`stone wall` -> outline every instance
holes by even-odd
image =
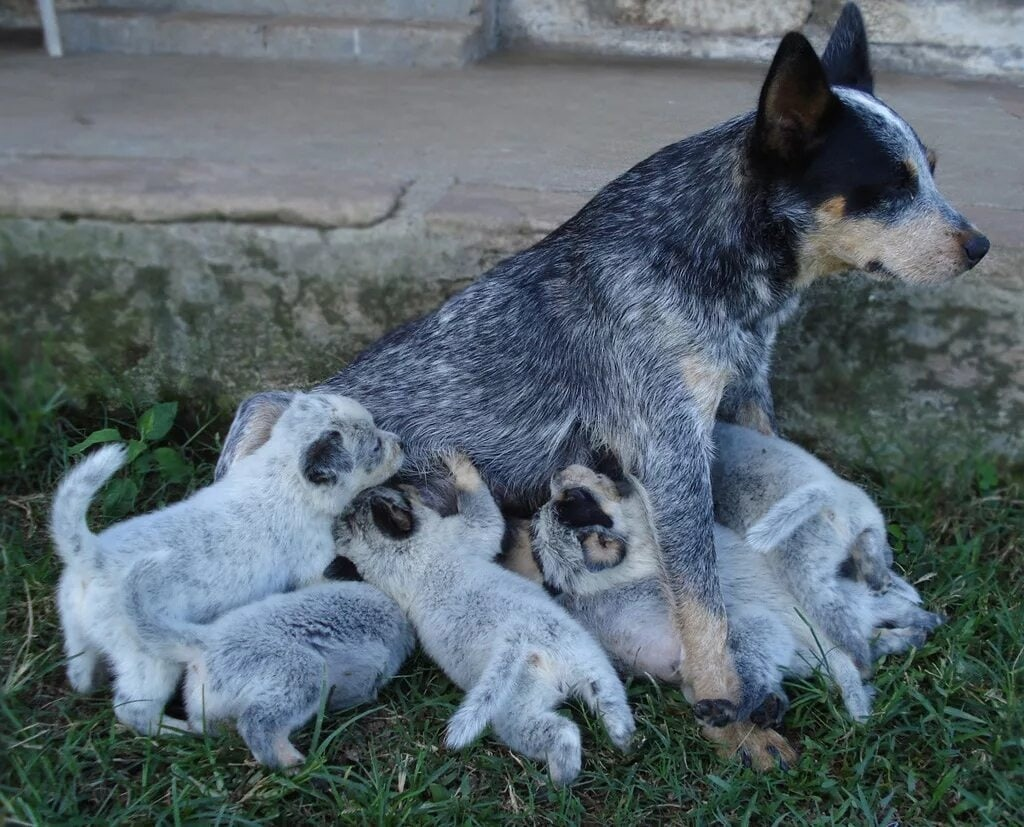
[[[719,58],[762,61],[770,59],[781,33],[802,28],[820,48],[842,4],[842,0],[584,0],[498,0],[500,37],[505,46],[595,54],[681,58]],[[876,63],[880,68],[964,76],[1024,77],[1024,4],[1019,0],[861,0],[860,6],[866,20]]]

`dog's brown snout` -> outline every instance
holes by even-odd
[[[961,243],[968,266],[968,270],[972,268],[981,261],[990,249],[990,243],[987,237],[974,229],[961,234]]]

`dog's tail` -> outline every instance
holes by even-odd
[[[518,677],[525,665],[525,648],[519,640],[511,640],[486,667],[477,683],[467,692],[461,705],[449,721],[446,728],[445,745],[452,749],[461,749],[477,738],[501,708],[505,705],[517,682]]]
[[[123,444],[104,446],[88,455],[63,477],[54,496],[51,517],[51,533],[58,552],[65,565],[85,565],[95,567],[98,563],[95,535],[88,528],[86,517],[91,502],[99,490],[126,462],[126,449]]]
[[[207,648],[206,637],[207,626],[174,617],[160,599],[160,594],[146,587],[159,583],[156,560],[139,563],[128,575],[124,587],[124,607],[138,637],[148,651],[157,657],[185,664],[192,662]]]
[[[810,483],[791,492],[781,499],[746,532],[745,540],[754,549],[766,553],[774,549],[791,536],[803,524],[818,513],[832,501],[834,495],[828,488],[815,483]]]

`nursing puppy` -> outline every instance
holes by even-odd
[[[593,449],[606,445],[636,474],[649,494],[675,621],[692,655],[685,669],[695,694],[694,712],[703,722],[723,724],[740,717],[742,688],[727,643],[727,627],[715,564],[710,466],[714,416],[770,430],[775,426],[769,376],[778,327],[793,310],[804,287],[852,268],[922,287],[950,281],[981,261],[989,241],[942,196],[933,177],[935,157],[907,122],[874,95],[866,32],[856,5],[847,4],[820,59],[803,35],[789,32],[780,43],[752,111],[663,148],[607,185],[574,216],[536,245],[503,261],[435,312],[388,334],[321,387],[360,398],[382,425],[399,433],[408,449],[408,472],[418,472],[434,454],[459,447],[470,455],[504,505],[530,515],[545,501],[550,476],[573,463],[591,463]],[[242,407],[239,418],[248,419],[261,403],[257,400]]]
[[[327,691],[327,710],[335,711],[375,700],[379,689],[393,677],[416,643],[412,627],[395,602],[373,587],[360,582],[325,582],[284,594],[273,595],[231,611],[209,625],[194,627],[196,645],[182,647],[181,655],[189,661],[184,694],[189,723],[197,732],[222,719],[236,719],[238,731],[258,762],[277,769],[299,765],[305,758],[290,742],[289,734],[315,716]]]
[[[93,689],[101,659],[106,660],[114,673],[114,701],[117,718],[138,732],[155,733],[163,722],[180,728],[181,721],[162,720],[162,711],[183,670],[178,646],[201,643],[193,629],[243,604],[317,580],[335,556],[331,522],[361,489],[385,481],[401,464],[403,455],[396,436],[377,429],[367,411],[355,401],[334,394],[294,396],[260,448],[238,461],[220,481],[169,507],[116,524],[97,535],[90,532],[85,520],[89,504],[101,486],[125,463],[125,450],[119,446],[105,447],[89,455],[64,478],[53,501],[52,535],[65,567],[57,592],[71,684],[78,692]]]
[[[627,749],[635,729],[623,686],[603,651],[587,632],[550,599],[542,588],[496,565],[504,524],[496,503],[469,461],[458,457],[449,464],[455,477],[459,513],[446,518],[426,507],[412,487],[372,489],[359,497],[346,521],[339,521],[339,539],[364,578],[394,598],[410,617],[425,651],[467,695],[449,723],[445,744],[460,749],[479,735],[490,722],[501,741],[529,758],[546,761],[553,783],[569,784],[581,771],[581,735],[575,723],[553,711],[569,696],[581,697],[601,718],[614,745]]]
[[[799,601],[809,620],[849,655],[860,670],[867,671],[872,660],[871,637],[864,634],[858,601],[851,602],[849,591],[857,581],[866,592],[886,593],[895,583],[885,521],[875,502],[858,486],[840,478],[822,462],[793,443],[738,426],[721,423],[715,427],[716,456],[712,469],[716,519],[740,534],[753,549],[762,552],[772,580],[783,584]],[[922,612],[924,627],[924,633],[939,623],[936,616]],[[906,584],[896,584],[899,593]]]
[[[552,480],[552,497],[534,520],[535,554],[546,583],[560,594],[561,603],[597,637],[624,671],[674,682],[686,658],[684,643],[672,625],[666,596],[659,580],[656,546],[641,489],[625,495],[608,477],[579,466],[566,469]],[[870,712],[871,689],[862,685],[861,674],[849,655],[807,620],[799,595],[793,594],[776,578],[765,557],[724,526],[715,526],[719,569],[730,626],[730,647],[745,684],[755,687],[754,696],[772,699],[751,712],[756,723],[779,724],[787,703],[781,684],[783,676],[805,676],[823,666],[841,691],[847,710],[855,720],[864,720]],[[884,595],[833,567],[819,587],[839,591],[855,627],[850,633],[867,641],[878,640],[876,655],[902,651],[924,640],[924,634],[938,619],[918,607],[920,599],[913,587],[890,572],[891,587]],[[773,744],[780,757],[788,754],[782,743]],[[802,573],[808,580],[820,574],[814,571]]]

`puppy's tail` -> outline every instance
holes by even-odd
[[[461,705],[449,721],[446,729],[445,744],[450,749],[461,749],[478,737],[495,715],[507,702],[517,682],[518,677],[525,664],[525,651],[520,641],[511,641],[486,667],[479,680],[466,694]]]
[[[752,548],[765,553],[771,551],[787,539],[803,524],[818,513],[832,501],[832,493],[825,487],[812,483],[794,490],[781,499],[746,532],[745,539]]]
[[[65,565],[85,565],[94,567],[98,565],[95,536],[87,526],[86,517],[90,504],[99,490],[126,462],[126,449],[124,445],[115,444],[101,447],[80,461],[61,481],[54,497],[51,518],[51,533],[58,552]]]

